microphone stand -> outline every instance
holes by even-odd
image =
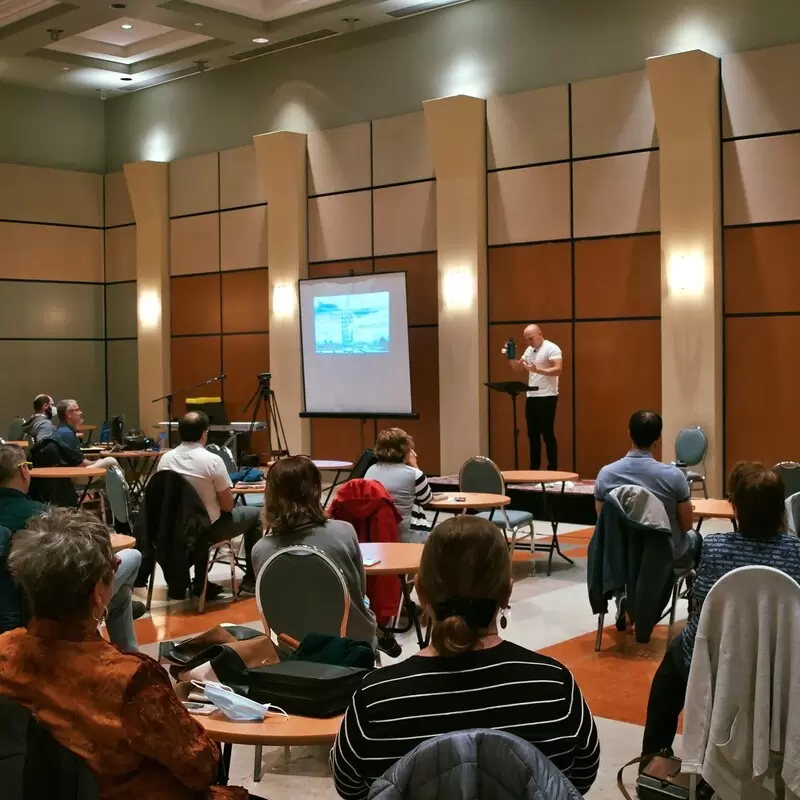
[[[212,378],[184,387],[157,398],[151,402],[155,403],[163,400],[167,401],[168,445],[171,449],[172,443],[173,418],[172,407],[173,395],[181,393],[213,383],[225,379],[225,373]]]

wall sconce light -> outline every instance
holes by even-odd
[[[682,254],[673,256],[669,261],[667,275],[668,287],[671,294],[675,294],[691,296],[698,296],[703,294],[705,287],[705,263],[702,256]]]
[[[286,284],[280,284],[273,287],[272,304],[272,310],[276,317],[291,317],[296,309],[296,291],[294,285]]]
[[[154,291],[144,291],[139,295],[138,306],[138,318],[143,329],[152,329],[157,326],[161,318],[161,302],[158,294]]]
[[[455,267],[446,270],[443,280],[443,296],[444,304],[447,309],[467,309],[472,306],[475,293],[474,277],[467,267]]]

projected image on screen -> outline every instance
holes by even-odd
[[[317,354],[365,354],[388,353],[390,341],[390,293],[386,291],[363,294],[352,294],[314,297],[314,330],[315,350]]]

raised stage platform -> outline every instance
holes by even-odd
[[[589,525],[595,525],[596,515],[594,503],[594,480],[579,480],[567,483],[562,496],[560,483],[546,486],[549,499],[556,507],[557,518],[561,522]],[[537,520],[549,518],[543,507],[542,488],[540,484],[506,484],[506,493],[511,499],[511,508],[530,511]],[[428,478],[433,491],[452,491],[458,488],[458,474]]]

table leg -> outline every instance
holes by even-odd
[[[341,475],[342,470],[337,470],[333,481],[328,491],[323,507],[327,507],[332,495],[333,489],[338,485],[339,479]]]
[[[426,645],[426,640],[423,635],[416,607],[411,599],[410,592],[404,575],[397,576],[401,583],[401,590],[409,618],[413,625],[418,639],[418,643],[421,651]]]
[[[160,458],[149,458],[149,457],[142,460],[145,462],[142,466],[142,470],[137,481],[137,492],[135,498],[134,497],[135,502],[140,502],[142,496]]]
[[[703,518],[702,516],[698,518],[698,521],[695,529],[698,534],[700,533],[701,527],[704,520],[704,516]],[[735,526],[735,521],[734,524]]]
[[[552,540],[549,546],[536,546],[535,549],[549,551],[547,573],[548,578],[551,574],[553,553],[557,552],[559,556],[570,564],[574,564],[574,561],[565,555],[560,549],[557,536],[558,522],[555,506],[551,501],[548,494],[545,483],[541,484],[543,495],[543,505],[546,515],[550,517],[552,533]],[[562,499],[565,491],[565,483],[563,480],[560,495]]]
[[[227,787],[230,774],[230,768],[233,744],[229,743],[225,743],[222,747],[222,755],[219,768],[219,785]]]
[[[83,503],[89,491],[94,479],[93,477],[90,477],[87,482],[81,495],[78,502],[79,508]]]

